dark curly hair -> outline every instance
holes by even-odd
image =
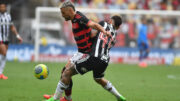
[[[113,19],[115,24],[115,27],[118,28],[122,23],[122,18],[120,16],[116,15],[114,16],[112,16],[111,19]]]

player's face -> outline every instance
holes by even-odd
[[[67,8],[61,8],[61,13],[64,18],[66,21],[71,20],[70,17],[71,19],[70,14],[71,14]]]
[[[4,4],[0,4],[0,12],[3,13],[6,11],[6,5]]]

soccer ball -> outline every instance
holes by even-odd
[[[34,73],[35,77],[42,80],[43,79],[47,78],[49,74],[49,71],[47,66],[43,64],[40,64],[36,65],[34,69]]]

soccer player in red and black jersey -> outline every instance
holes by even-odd
[[[67,95],[60,100],[63,101],[70,101],[72,100],[69,94],[69,97],[67,93],[68,88],[71,88],[72,86],[72,82],[71,77],[76,74],[83,74],[93,69],[88,68],[84,68],[80,65],[84,64],[84,62],[88,61],[89,63],[90,59],[90,54],[92,50],[92,46],[94,43],[94,38],[91,37],[91,30],[94,29],[98,31],[99,32],[104,33],[102,34],[109,37],[111,36],[111,32],[110,31],[106,31],[101,25],[90,20],[84,15],[80,12],[79,11],[75,11],[75,8],[73,4],[69,1],[63,3],[60,9],[62,15],[65,19],[67,21],[71,20],[74,37],[75,40],[78,48],[78,52],[71,58],[64,68],[62,74],[61,73],[61,78],[57,86],[56,91],[53,97],[47,100],[48,101],[58,101],[60,97],[61,98],[64,91],[65,89],[65,94]],[[104,75],[95,75],[99,72],[96,72],[94,76],[95,79],[101,78],[99,77]],[[107,89],[110,90],[111,90],[111,88]],[[109,85],[110,86],[111,86],[110,82]],[[117,93],[116,91],[115,93]]]

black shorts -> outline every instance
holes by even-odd
[[[3,44],[8,45],[9,43],[9,41],[0,41],[0,44]]]
[[[81,57],[75,60],[77,61],[73,61],[75,65],[75,68],[78,73],[82,75],[90,71],[94,72],[93,73],[93,77],[96,79],[105,77],[104,76],[104,73],[108,65],[108,63],[105,63],[107,62],[101,60],[101,59],[91,56],[87,55],[88,54],[84,54],[81,56],[80,54],[77,56]]]

